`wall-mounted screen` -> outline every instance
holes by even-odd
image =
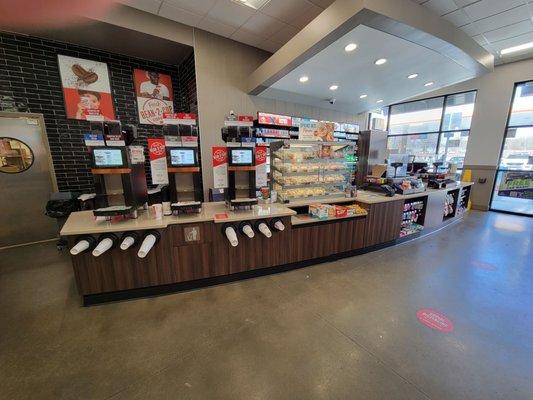
[[[183,166],[194,166],[197,164],[196,160],[195,149],[185,148],[170,148],[169,152],[170,156],[170,165],[178,167]]]
[[[124,165],[123,154],[121,149],[99,148],[94,148],[93,151],[94,163],[96,167],[119,167]]]
[[[249,148],[234,148],[230,150],[230,164],[236,166],[240,165],[245,166],[249,166],[253,165],[253,150]]]

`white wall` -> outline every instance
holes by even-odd
[[[254,115],[259,111],[343,122],[352,122],[359,123],[364,129],[365,116],[347,113],[248,95],[246,91],[246,84],[249,76],[270,54],[260,50],[205,31],[194,29],[194,41],[198,105],[199,127],[201,136],[202,166],[203,182],[205,191],[213,185],[213,174],[211,162],[211,146],[222,145],[221,131],[225,117],[231,109],[237,114]]]

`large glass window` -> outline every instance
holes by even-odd
[[[414,155],[416,161],[432,163],[437,161],[441,161],[456,164],[460,175],[462,171],[470,130],[476,95],[476,91],[472,91],[405,103],[390,106],[388,131],[389,129],[388,148],[390,154],[405,154]]]
[[[491,209],[496,210],[529,215],[533,215],[533,81],[515,84],[514,95],[499,162],[497,174],[491,202]]]

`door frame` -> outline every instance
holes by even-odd
[[[48,162],[49,171],[52,184],[52,188],[56,193],[58,190],[57,181],[52,157],[51,152],[49,145],[45,122],[43,114],[36,113],[14,112],[8,112],[0,111],[0,118],[28,118],[38,120],[40,128],[41,136],[41,142],[45,149]]]

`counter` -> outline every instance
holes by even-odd
[[[463,216],[469,196],[471,183],[461,183],[458,187],[438,190],[430,189],[422,193],[389,197],[373,192],[359,191],[356,198],[337,199],[331,203],[360,205],[366,212],[361,215],[321,220],[297,214],[307,212],[306,206],[314,201],[291,204],[262,204],[245,211],[228,211],[223,202],[203,204],[201,214],[169,216],[159,220],[152,219],[147,213],[140,213],[139,218],[115,222],[95,221],[91,211],[71,213],[60,234],[68,237],[70,247],[74,246],[81,236],[91,235],[97,242],[102,239],[101,235],[112,233],[121,240],[130,232],[136,232],[141,240],[151,232],[159,239],[144,259],[138,256],[139,242],[126,250],[121,250],[118,243],[98,257],[94,257],[89,250],[72,257],[77,288],[85,304],[171,292],[289,269],[368,252],[426,233],[458,220]],[[420,208],[417,223],[424,231],[411,235],[405,235],[406,216],[412,204]],[[238,246],[232,246],[226,237],[225,229],[231,225],[237,232]],[[243,221],[248,222],[256,233],[252,239],[239,232]],[[268,237],[261,233],[258,225],[261,221],[269,226],[272,234]],[[275,227],[280,221],[285,228],[280,230]]]

